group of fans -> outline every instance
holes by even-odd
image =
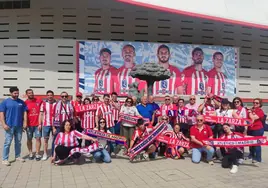
[[[169,127],[162,133],[169,137],[190,142],[191,149],[180,146],[172,146],[159,142],[155,141],[144,149],[142,157],[146,160],[157,156],[163,156],[170,157],[174,159],[184,159],[184,155],[192,155],[192,162],[199,163],[202,157],[206,156],[206,161],[213,166],[213,159],[218,157],[222,162],[222,167],[227,168],[231,168],[231,173],[236,173],[238,169],[238,164],[242,162],[244,158],[244,148],[216,148],[206,143],[205,140],[211,138],[222,138],[226,139],[239,138],[247,136],[260,136],[264,135],[263,120],[265,116],[262,108],[262,100],[258,98],[253,100],[253,106],[250,110],[245,108],[242,101],[239,97],[235,97],[231,103],[226,98],[220,99],[216,96],[212,95],[207,95],[201,104],[197,104],[195,95],[189,97],[189,104],[185,104],[184,99],[177,96],[165,96],[163,104],[159,105],[154,100],[154,96],[143,96],[139,102],[135,97],[128,97],[123,101],[119,101],[117,93],[105,94],[101,97],[94,95],[83,99],[82,93],[76,93],[76,100],[69,100],[69,96],[67,92],[62,92],[58,101],[55,100],[53,91],[47,91],[45,100],[40,100],[35,97],[32,89],[27,89],[26,92],[28,99],[24,101],[18,98],[19,94],[18,88],[10,88],[11,97],[3,101],[0,105],[0,116],[1,124],[5,131],[5,141],[3,151],[3,159],[2,164],[9,166],[9,150],[13,137],[15,138],[15,154],[16,160],[24,162],[25,161],[21,156],[21,136],[24,129],[27,133],[27,145],[29,153],[28,160],[46,160],[49,158],[48,145],[49,138],[53,138],[51,150],[51,161],[56,164],[61,164],[70,159],[77,163],[82,153],[87,154],[95,161],[111,162],[111,156],[115,156],[120,154],[125,155],[138,143],[160,124],[163,122]],[[205,122],[204,115],[225,117],[242,118],[249,118],[254,122],[249,126],[236,126],[225,123],[221,124]],[[125,137],[127,141],[126,147],[98,138],[93,138],[85,134],[86,129],[94,129],[103,132],[120,135]],[[250,147],[250,155],[247,157],[252,159],[252,163],[256,164],[262,161],[261,156],[261,146]],[[96,104],[97,108],[89,111],[77,112],[75,107],[88,104]],[[120,119],[124,114],[133,117],[137,117],[137,122],[134,124]],[[36,140],[36,151],[34,156],[32,145],[33,136]],[[41,137],[43,137],[44,147],[44,153],[41,157]],[[99,147],[96,143],[105,147],[94,150]],[[144,120],[149,118],[149,122]],[[84,144],[81,140],[85,140]]]

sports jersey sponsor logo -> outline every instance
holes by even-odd
[[[202,82],[199,83],[199,88],[200,90],[204,90],[204,83]]]
[[[122,80],[122,84],[121,84],[123,88],[127,88],[127,81],[128,80],[124,79]]]
[[[99,87],[103,87],[103,80],[99,80]]]
[[[161,80],[161,87],[165,89],[167,88],[167,80]]]

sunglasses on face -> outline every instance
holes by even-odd
[[[236,104],[240,103],[240,101],[234,101],[235,105]]]
[[[170,101],[170,99],[165,99],[165,101]]]
[[[261,104],[258,102],[253,102],[253,104]]]
[[[190,98],[190,100],[197,100],[194,98]]]
[[[105,123],[105,121],[100,121],[100,123]]]
[[[67,95],[63,95],[63,96],[60,97],[62,98],[68,98],[68,96]]]
[[[132,103],[132,101],[127,101],[127,103]]]
[[[166,118],[161,119],[164,121],[165,120],[169,120]]]
[[[99,101],[99,99],[94,99],[91,101]]]
[[[203,119],[197,119],[197,122],[203,122]]]
[[[75,96],[78,98],[82,98],[82,96]]]

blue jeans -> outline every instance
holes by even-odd
[[[107,150],[103,149],[100,151],[98,151],[94,153],[93,154],[94,159],[98,162],[102,162],[102,161],[106,163],[110,163],[111,162],[111,158]]]
[[[56,129],[56,133],[53,137],[52,144],[52,149],[51,153],[52,151],[52,157],[54,155],[54,151],[55,145],[54,143],[57,136],[60,131],[60,127],[55,127]]]
[[[35,137],[33,138],[41,138],[42,136],[42,131],[40,131],[38,130],[38,126],[28,126],[27,129],[27,138],[28,140],[32,140],[33,136]]]
[[[5,138],[3,150],[3,154],[2,159],[4,160],[8,160],[9,156],[10,148],[11,142],[12,144],[13,137],[14,135],[15,143],[15,156],[16,158],[20,157],[21,153],[21,148],[22,130],[22,126],[15,126],[13,127],[9,127],[11,128],[7,131],[5,131]]]
[[[261,146],[251,146],[253,147],[249,147],[250,154],[253,160],[255,160],[259,162],[263,161],[262,160],[261,153]],[[262,129],[256,130],[248,130],[247,134],[251,136],[263,136],[264,132],[264,131],[263,127]]]
[[[214,153],[214,148],[212,147],[208,150],[207,151],[206,147],[201,147],[203,148],[193,148],[192,151],[192,162],[195,163],[199,163],[201,159],[201,156],[202,152],[206,152],[207,156],[207,161],[211,161]]]
[[[114,152],[114,148],[116,147],[116,144],[112,142],[108,141],[107,142],[108,146],[109,144],[110,149],[110,153],[113,152]],[[113,134],[115,134],[115,127],[112,127],[107,129]]]

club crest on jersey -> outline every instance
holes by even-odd
[[[161,83],[161,87],[166,89],[167,87],[167,80],[162,80]]]
[[[99,87],[103,87],[103,80],[99,80]]]
[[[123,88],[127,88],[127,80],[125,79],[123,79],[121,83],[121,84]]]
[[[225,89],[225,83],[222,83],[222,89]]]
[[[200,90],[204,90],[205,88],[204,87],[204,83],[202,82],[199,83],[199,88]]]

